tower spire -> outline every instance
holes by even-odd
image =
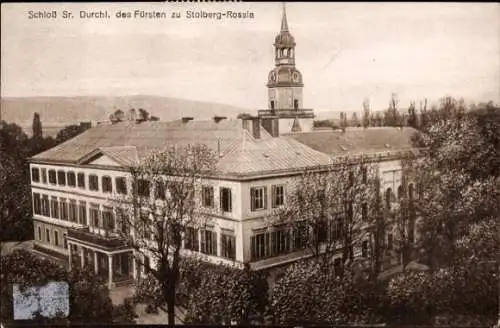
[[[288,28],[286,13],[286,7],[284,1],[283,3],[283,10],[281,26],[281,32],[287,32],[289,31]]]

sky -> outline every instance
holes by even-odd
[[[96,3],[1,4],[1,97],[98,95],[156,95],[229,104],[243,108],[260,109],[267,107],[267,77],[274,64],[273,42],[281,26],[282,2],[262,3],[125,3],[120,4]],[[444,96],[464,97],[467,102],[500,101],[500,4],[492,3],[303,3],[286,3],[289,29],[296,41],[296,66],[302,72],[304,81],[304,106],[318,111],[362,109],[363,100],[368,98],[373,109],[386,109],[392,93],[397,94],[402,107],[425,98],[435,101]],[[185,18],[187,11],[228,12],[253,13],[253,18],[193,19]],[[169,19],[118,19],[116,13],[137,10],[168,12]],[[80,19],[79,11],[108,11],[110,19]],[[57,19],[29,19],[29,11],[57,11]],[[67,20],[61,17],[63,10],[71,11],[75,17]],[[171,12],[180,12],[183,17],[179,19],[170,18]]]

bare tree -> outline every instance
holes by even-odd
[[[160,287],[161,300],[167,305],[168,324],[174,324],[176,293],[179,282],[179,273],[183,240],[187,244],[194,244],[193,232],[209,220],[209,215],[205,212],[200,210],[201,200],[201,184],[205,174],[212,172],[215,164],[215,156],[206,146],[195,145],[182,147],[169,147],[162,151],[155,152],[130,169],[130,178],[131,192],[122,197],[117,197],[114,201],[117,212],[118,229],[127,242],[134,250],[134,256],[137,264],[145,269],[156,280]]]

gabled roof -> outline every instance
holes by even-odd
[[[98,148],[84,156],[77,161],[78,164],[87,164],[93,159],[99,156],[104,155],[109,157],[113,160],[124,166],[130,166],[138,163],[139,159],[137,154],[137,150],[135,146],[117,146],[115,147],[102,147]]]
[[[371,128],[347,128],[345,132],[328,130],[314,130],[311,132],[289,134],[290,137],[311,148],[323,153],[335,156],[339,156],[355,154],[383,152],[407,149],[412,148],[411,138],[416,132],[414,128],[404,127],[403,129],[391,127],[375,127]]]

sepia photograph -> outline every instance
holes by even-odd
[[[499,3],[309,2],[179,2],[53,3],[1,3],[0,214],[0,327],[147,325],[389,327],[457,327],[500,328],[500,249],[500,7]]]

